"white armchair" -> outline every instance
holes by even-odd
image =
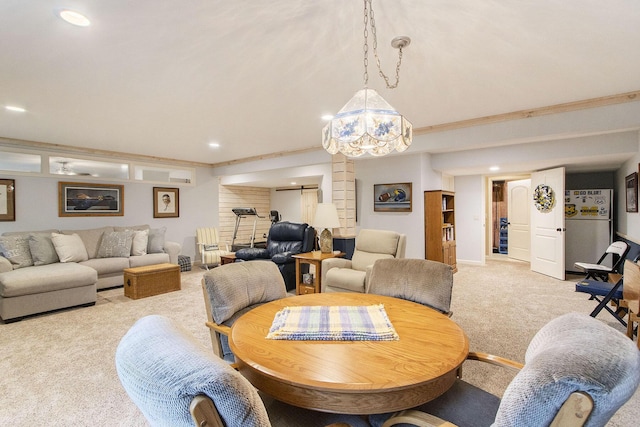
[[[217,229],[212,227],[206,228],[197,228],[196,233],[196,242],[198,250],[201,256],[201,263],[207,270],[209,265],[217,266],[221,261],[220,257],[231,253],[225,244],[223,248],[219,241]]]
[[[356,238],[354,253],[351,260],[336,258],[322,260],[321,279],[322,292],[354,292],[365,293],[373,264],[376,260],[381,259],[404,258],[406,245],[406,235],[397,233],[392,231],[382,230],[362,229]]]

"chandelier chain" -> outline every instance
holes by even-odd
[[[368,2],[371,0],[364,0],[364,19],[363,17],[364,25],[364,44],[363,48],[364,58],[364,86],[367,87],[368,83],[368,25],[368,21],[369,17],[368,10]]]
[[[371,28],[371,33],[373,37],[373,41],[372,45],[377,67],[380,75],[385,81],[387,88],[392,89],[396,88],[399,83],[399,74],[402,61],[402,46],[398,47],[399,51],[398,60],[396,67],[396,72],[395,76],[396,80],[392,86],[389,82],[389,77],[382,71],[380,59],[377,52],[377,37],[374,12],[372,5],[372,0],[364,0],[364,66],[365,64],[364,78],[365,86],[367,86],[368,80],[368,73],[367,69],[368,63],[368,22]]]

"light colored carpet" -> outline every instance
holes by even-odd
[[[177,321],[193,333],[202,344],[211,348],[209,333],[204,325],[205,312],[200,282],[204,270],[197,269],[182,274],[182,291],[132,301],[124,296],[122,288],[101,291],[95,307],[70,309],[34,317],[12,324],[0,324],[0,426],[17,426],[45,425],[52,426],[143,426],[147,423],[120,385],[114,366],[115,349],[121,337],[137,319],[149,314],[163,314]],[[574,279],[563,282],[530,272],[528,264],[499,258],[491,260],[486,266],[459,265],[459,271],[455,274],[452,306],[453,318],[468,333],[471,351],[482,351],[522,361],[528,343],[537,330],[551,319],[569,311],[588,313],[596,306],[585,294],[574,293]],[[462,371],[465,379],[500,395],[513,376],[510,371],[476,362],[466,362]],[[634,426],[640,418],[640,391],[613,417],[609,426]],[[601,313],[598,318],[618,330],[624,330],[608,313]]]

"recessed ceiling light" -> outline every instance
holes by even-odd
[[[78,12],[73,11],[69,10],[63,10],[59,12],[59,16],[64,20],[69,23],[73,25],[84,27],[89,26],[90,22],[88,18]]]
[[[296,185],[296,183],[297,182],[293,181],[289,184],[292,185]]]
[[[220,146],[220,144],[216,142],[213,142],[209,143],[209,146],[213,148],[219,148]]]
[[[493,166],[489,168],[491,172],[492,171],[496,171],[500,170],[500,167],[496,166]]]
[[[7,105],[5,108],[6,109],[10,111],[19,112],[26,112],[26,109],[25,109],[21,107]]]
[[[328,121],[332,119],[333,119],[334,116],[329,114],[321,116],[322,120]]]

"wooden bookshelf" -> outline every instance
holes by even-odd
[[[424,192],[425,251],[425,259],[442,262],[451,265],[455,273],[457,270],[456,260],[455,215],[455,195],[453,192],[438,190]]]

